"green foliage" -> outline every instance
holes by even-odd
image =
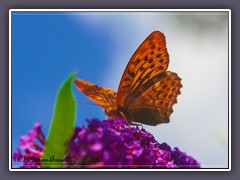
[[[75,74],[71,74],[65,81],[62,85],[57,94],[57,98],[56,99],[54,112],[52,120],[50,129],[48,134],[45,148],[43,157],[41,158],[45,160],[42,163],[45,168],[62,168],[62,164],[63,164],[62,160],[64,159],[64,155],[68,149],[68,142],[70,139],[73,132],[74,128],[76,113],[76,102],[73,95],[72,90],[72,85]]]

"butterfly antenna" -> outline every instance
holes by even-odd
[[[85,102],[75,101],[79,104],[91,105],[95,105],[98,106],[100,105],[93,103],[89,103]]]

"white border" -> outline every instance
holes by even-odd
[[[228,126],[229,130],[228,135],[229,136],[228,140],[229,146],[229,171],[231,171],[231,59],[232,61],[231,56],[231,10],[229,10],[229,20],[228,18],[229,26],[229,30],[228,28],[229,34],[229,56],[228,63],[229,61],[228,66],[229,64],[228,74],[229,78],[228,79],[229,85],[228,89],[229,97],[228,107],[229,107],[228,111],[229,115],[228,119],[229,127]]]
[[[11,55],[11,35],[12,31],[11,26],[11,10],[9,10],[9,170],[12,171],[14,170],[12,168],[11,170],[12,158],[12,153],[11,155],[12,149],[12,145],[11,141],[12,143],[11,135],[12,133],[11,132],[12,128],[11,123],[12,119],[11,112],[12,111],[11,108],[12,99],[11,98],[12,94],[11,83],[12,85],[11,76],[11,58],[12,60]]]
[[[231,10],[229,9],[10,9],[9,12],[9,171],[142,171],[196,171],[231,171]],[[11,86],[11,58],[12,60],[11,53],[11,35],[12,31],[11,26],[11,18],[12,12],[24,12],[22,11],[31,12],[40,12],[44,11],[45,12],[127,12],[182,12],[184,11],[189,12],[195,11],[204,12],[217,12],[215,11],[224,12],[228,12],[229,14],[229,26],[228,30],[229,34],[229,41],[228,39],[229,45],[229,56],[228,63],[229,67],[228,76],[228,83],[229,87],[228,90],[229,94],[228,111],[229,115],[228,119],[229,127],[228,139],[229,147],[229,168],[227,169],[191,169],[19,169],[13,169],[12,166],[12,156],[11,152],[12,147],[11,140],[11,119],[12,121],[11,112],[11,101],[12,103],[11,97],[12,93]]]

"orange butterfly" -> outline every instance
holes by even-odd
[[[76,87],[96,103],[104,108],[106,116],[114,118],[122,117],[130,124],[133,122],[137,122],[154,126],[163,123],[169,122],[169,115],[173,112],[172,107],[177,101],[176,99],[178,94],[180,94],[181,80],[176,73],[167,70],[169,62],[169,57],[166,46],[164,34],[159,31],[154,31],[147,37],[134,53],[129,62],[122,76],[117,93],[107,88],[98,86],[92,83],[76,78],[74,80]]]

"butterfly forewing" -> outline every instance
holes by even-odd
[[[135,52],[131,58],[124,72],[119,85],[117,99],[117,103],[121,106],[123,106],[125,100],[129,93],[133,91],[149,80],[149,79],[157,74],[160,74],[166,71],[169,63],[168,53],[167,52],[165,39],[164,34],[158,31],[155,31],[149,35],[139,47]]]
[[[117,95],[117,93],[108,88],[97,86],[97,85],[80,79],[76,78],[75,77],[74,82],[77,88],[81,91],[89,98],[96,103],[101,106],[106,110],[113,109],[117,109],[116,99]]]

